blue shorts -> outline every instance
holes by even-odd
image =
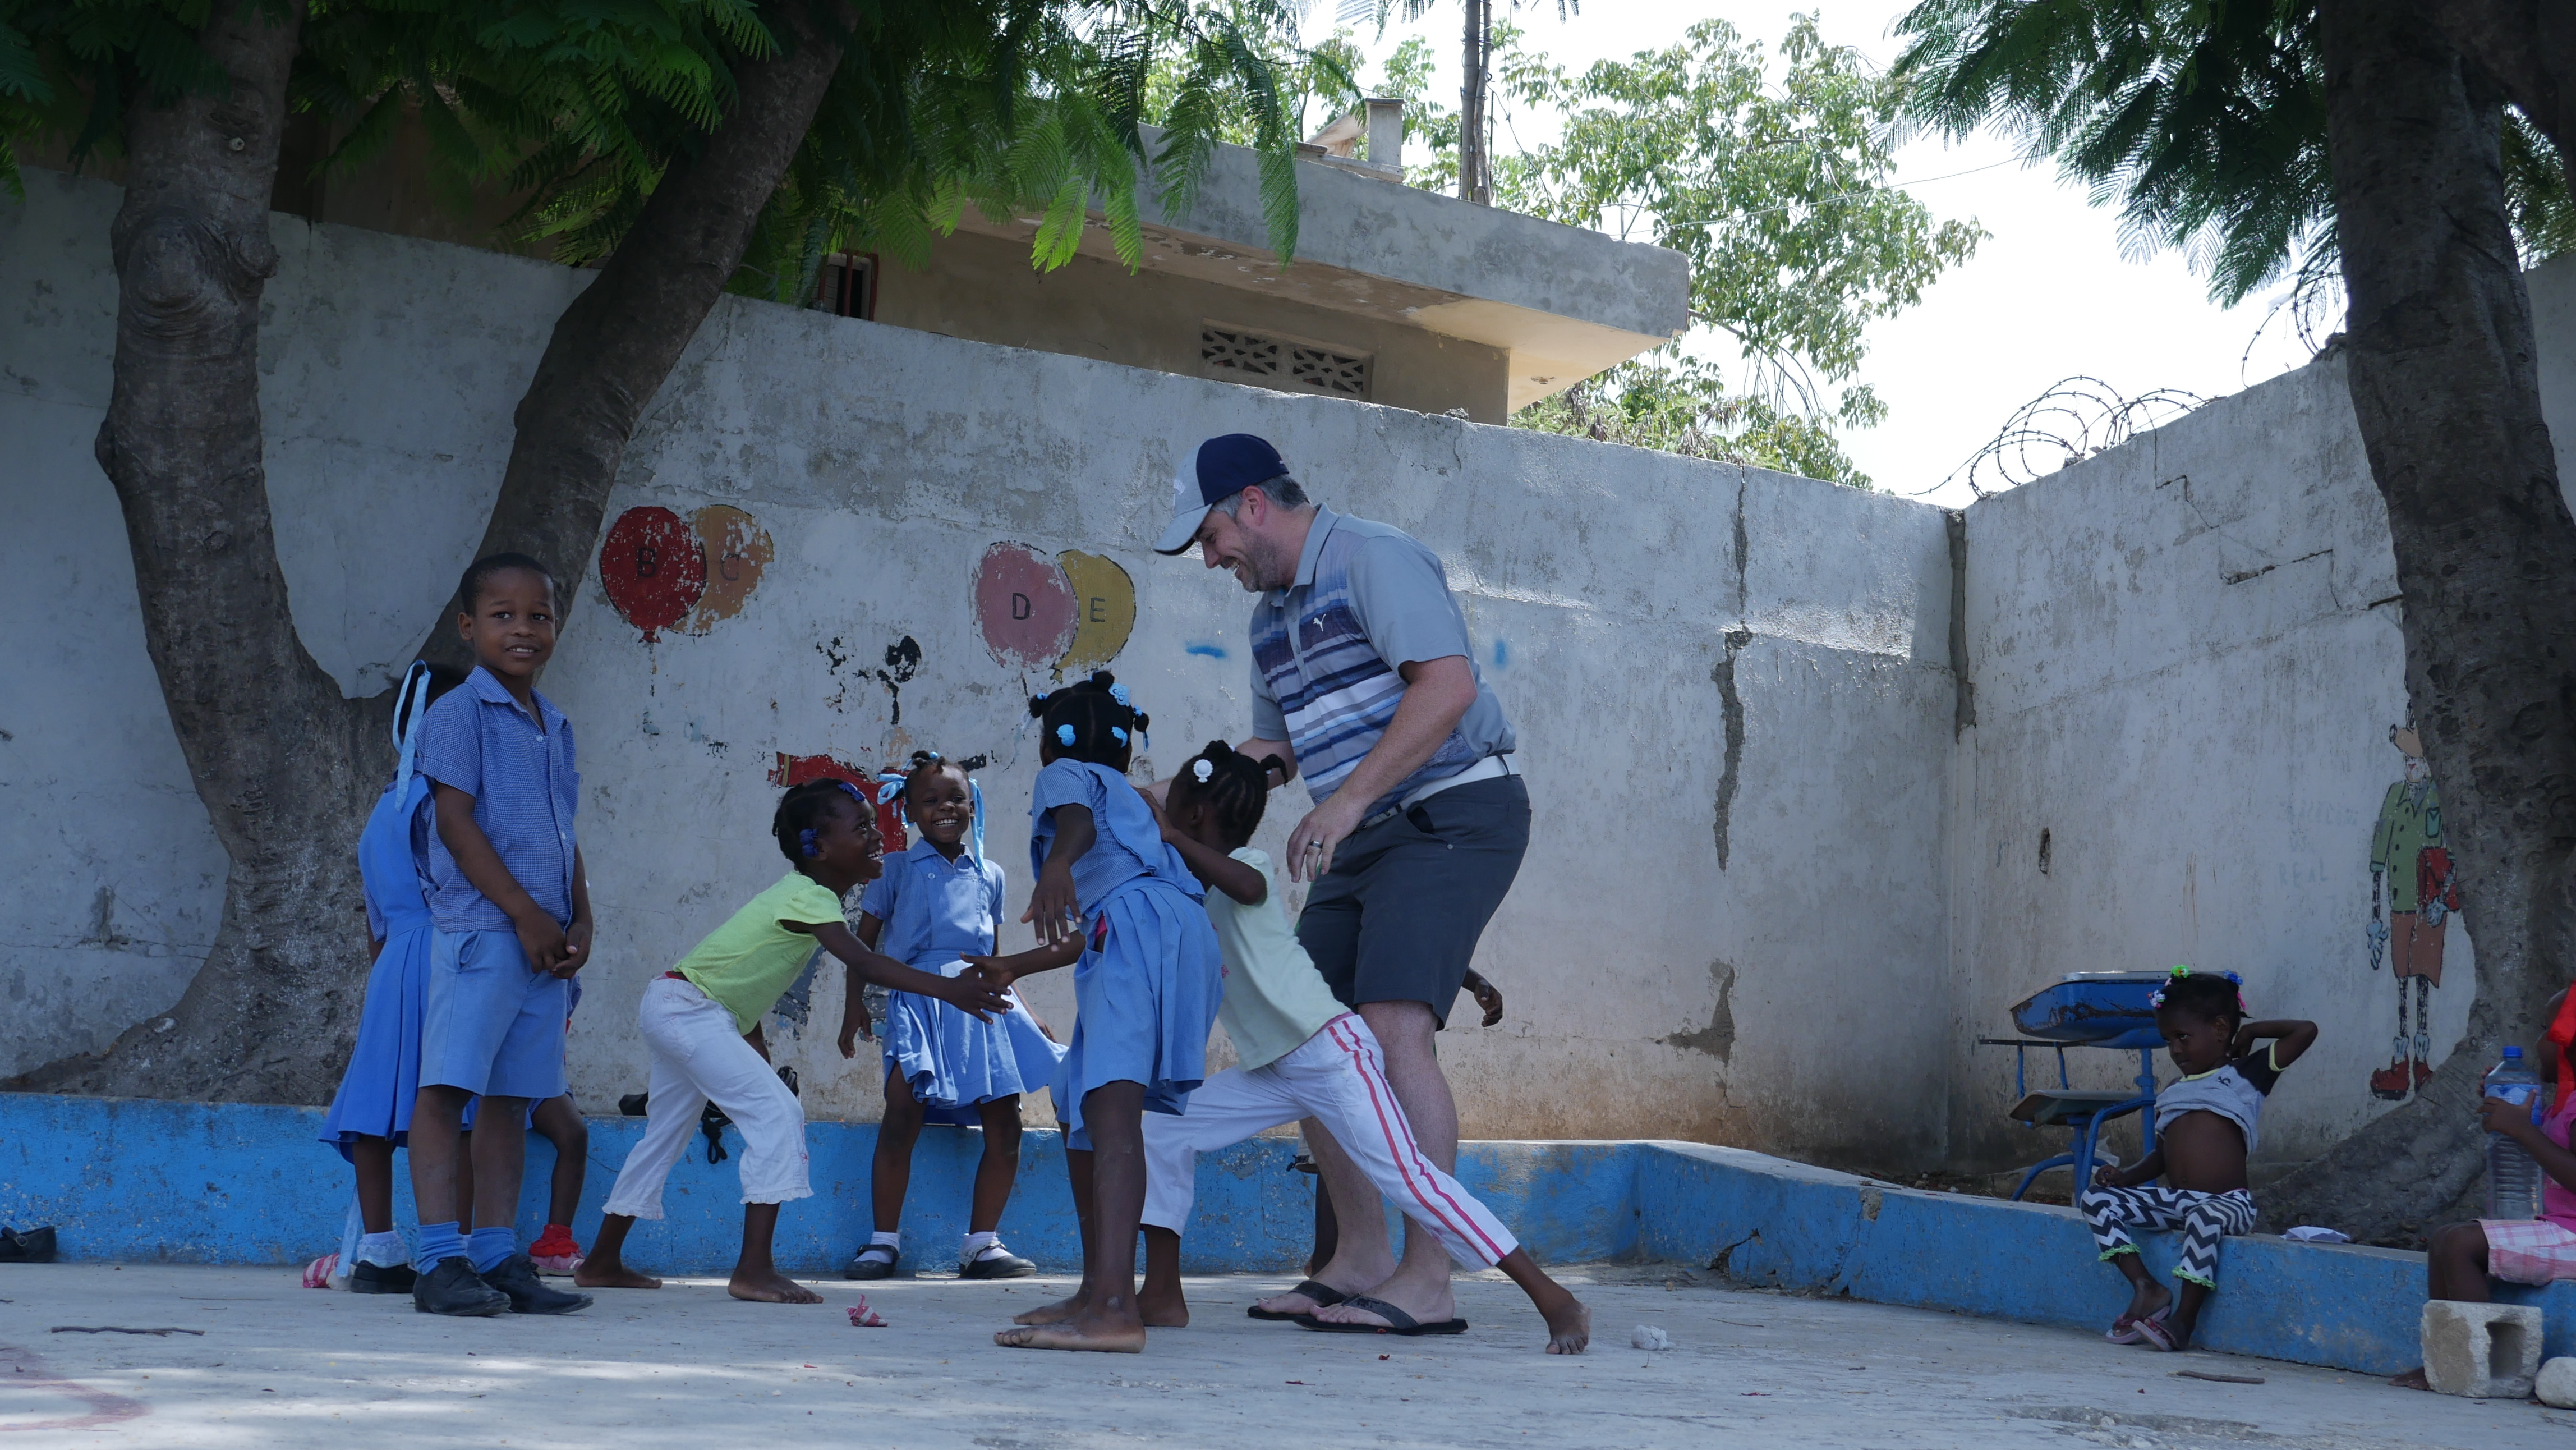
[[[563,1094],[568,981],[533,971],[514,932],[493,930],[457,932],[437,931],[429,972],[422,1029],[420,1083],[449,1086],[486,1096],[543,1099]]]

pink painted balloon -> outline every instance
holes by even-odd
[[[972,588],[977,617],[989,651],[1004,666],[1028,670],[1051,667],[1070,647],[1078,622],[1077,598],[1063,571],[1049,555],[1023,544],[1003,542],[989,546],[974,569]]]

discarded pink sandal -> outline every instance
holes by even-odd
[[[879,1313],[869,1307],[863,1295],[856,1305],[849,1306],[847,1312],[852,1327],[887,1327],[887,1323]]]
[[[309,1289],[328,1289],[332,1278],[338,1269],[338,1254],[334,1253],[315,1258],[304,1268],[302,1276],[302,1287]]]

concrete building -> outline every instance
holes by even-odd
[[[2257,1011],[2319,1020],[2326,1037],[2273,1096],[2258,1173],[2311,1157],[2385,1109],[2368,1079],[2389,1058],[2397,989],[2367,953],[2374,834],[2405,761],[2388,734],[2408,719],[2389,542],[2333,356],[1966,512],[1963,523],[1905,498],[1349,400],[1274,390],[727,299],[648,412],[611,504],[613,523],[544,686],[584,732],[583,821],[602,933],[572,1051],[575,1090],[598,1103],[640,1083],[630,1012],[640,987],[782,866],[762,832],[777,779],[898,760],[918,745],[983,758],[992,854],[1026,892],[1024,696],[1068,671],[1109,664],[1155,715],[1152,760],[1246,729],[1245,600],[1227,579],[1149,553],[1175,458],[1208,433],[1264,433],[1327,503],[1409,528],[1440,552],[1520,739],[1537,812],[1532,853],[1478,960],[1512,1004],[1498,1029],[1456,1019],[1441,1045],[1471,1137],[1688,1137],[1880,1171],[2034,1159],[2042,1139],[2008,1124],[2007,1006],[2065,971],[2195,964],[2241,971]],[[106,184],[31,173],[26,204],[0,209],[0,494],[10,505],[0,612],[0,832],[0,1075],[100,1043],[177,996],[214,932],[225,866],[180,758],[143,645],[119,511],[88,450],[107,397],[115,292],[104,241],[117,196]],[[263,349],[272,513],[304,643],[352,695],[380,691],[427,631],[481,530],[510,439],[509,412],[578,273],[487,252],[284,218]],[[777,1034],[817,1117],[874,1117],[876,1069],[830,1050],[839,988],[827,978]],[[2576,481],[2576,262],[2532,276],[2563,476]],[[698,537],[708,573],[684,599],[642,588],[619,543],[655,530]],[[2456,1045],[2476,978],[2474,900],[2452,921],[2447,976],[2432,996],[2435,1057]],[[2116,1084],[2135,1061],[2077,1052],[2077,1085]],[[1293,789],[1272,806],[1272,846],[1302,808]],[[1068,989],[1039,980],[1039,1011],[1061,1019]]]

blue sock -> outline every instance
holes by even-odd
[[[446,1258],[466,1256],[466,1242],[460,1234],[457,1220],[441,1223],[419,1225],[415,1265],[420,1272],[427,1273]]]
[[[465,1255],[478,1274],[491,1272],[520,1251],[514,1228],[494,1227],[475,1229],[464,1243]]]

